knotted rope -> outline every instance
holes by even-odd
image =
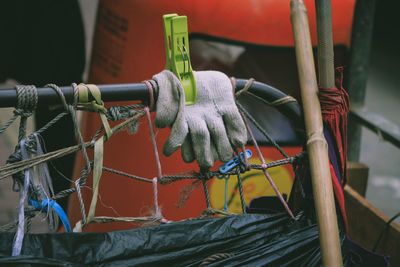
[[[26,131],[26,126],[27,118],[31,116],[36,108],[38,100],[37,90],[35,86],[31,85],[16,85],[15,87],[17,91],[17,106],[14,111],[14,115],[21,116],[21,121],[19,131],[18,141],[21,141],[22,138],[25,137]]]
[[[27,118],[31,116],[36,108],[38,100],[37,90],[35,86],[31,85],[23,86],[25,85],[16,85],[17,97],[17,106],[14,112],[14,116],[0,129],[0,133],[4,131],[19,115],[21,117],[18,138],[18,144],[15,150],[21,150],[20,154],[10,158],[6,163],[14,163],[28,158],[28,153],[25,145],[25,141]],[[20,198],[18,208],[18,225],[16,234],[14,240],[12,255],[20,255],[25,228],[25,216],[24,207],[30,185],[31,170],[27,169],[24,174],[20,172],[13,175],[13,189],[16,191],[20,191]],[[19,188],[15,188],[17,184]],[[29,226],[29,219],[28,224]]]

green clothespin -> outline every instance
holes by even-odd
[[[193,72],[190,61],[187,16],[179,16],[176,14],[167,14],[163,15],[166,56],[166,65],[165,69],[172,71],[178,78],[183,86],[185,94],[186,105],[193,105],[196,101],[196,85]]]

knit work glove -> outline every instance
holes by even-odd
[[[155,125],[159,128],[163,128],[168,126],[172,126],[170,134],[163,148],[163,153],[168,157],[180,147],[183,160],[189,163],[196,159],[201,169],[207,169],[211,168],[216,160],[221,160],[223,163],[229,161],[233,155],[233,148],[242,147],[247,140],[247,136],[246,129],[235,103],[231,81],[225,74],[215,71],[208,71],[194,72],[197,88],[197,99],[195,104],[186,106],[183,87],[177,77],[171,71],[165,70],[153,77],[158,86],[158,97],[156,105],[156,110]]]

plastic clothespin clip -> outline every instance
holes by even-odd
[[[225,175],[227,174],[218,175],[217,173],[216,177],[219,179],[225,179],[225,191],[224,206],[223,211],[228,212],[228,181],[230,177],[230,175]]]
[[[225,173],[231,170],[237,166],[240,162],[239,156],[236,156],[233,158],[228,162],[224,164],[219,167],[219,171],[222,175],[217,174],[216,177],[219,179],[225,179],[225,195],[224,206],[223,211],[227,212],[228,210],[228,198],[227,200],[228,192],[228,181],[230,177],[230,175],[226,175]],[[247,159],[251,157],[253,155],[252,154],[251,150],[245,150],[245,154]],[[240,153],[240,157],[244,158],[243,157],[243,153],[244,152]]]
[[[239,156],[236,156],[233,158],[228,162],[220,166],[219,169],[220,173],[224,174],[229,171],[236,167],[240,162]],[[252,154],[251,150],[246,149],[245,151],[246,157],[247,159],[251,157],[252,155]],[[243,153],[244,152],[240,153],[240,157],[244,158],[243,157]]]
[[[196,85],[194,76],[190,61],[187,16],[179,16],[176,14],[167,14],[163,15],[166,58],[166,65],[165,69],[172,71],[179,79],[183,87],[185,95],[185,105],[192,105],[196,103]]]

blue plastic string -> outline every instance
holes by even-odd
[[[68,218],[66,214],[60,205],[54,200],[50,200],[50,201],[46,198],[45,197],[41,203],[31,199],[29,199],[29,204],[33,206],[37,209],[41,211],[42,211],[46,210],[47,206],[50,206],[58,215],[63,224],[66,231],[67,232],[71,232],[71,227]]]

